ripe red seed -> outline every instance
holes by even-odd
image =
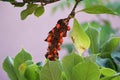
[[[60,35],[60,37],[63,37],[64,33],[65,32],[61,32]]]
[[[62,48],[59,46],[58,45],[57,50],[60,50]]]
[[[49,59],[53,57],[52,55],[48,55],[48,57]]]
[[[56,24],[56,28],[59,29],[60,28],[60,24]]]
[[[59,41],[59,43],[62,43],[63,42],[63,38],[62,37]]]
[[[53,50],[53,52],[56,56],[57,51],[55,50]]]
[[[53,35],[55,32],[53,28],[52,31]]]
[[[64,33],[63,37],[66,37],[67,35],[68,34]]]
[[[52,38],[51,36],[48,36],[47,41],[50,42],[51,42]]]
[[[70,26],[67,26],[67,30],[70,31]]]

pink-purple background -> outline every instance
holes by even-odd
[[[44,55],[46,52],[47,47],[47,43],[43,40],[46,38],[47,34],[55,25],[58,19],[64,18],[70,13],[71,9],[66,9],[63,11],[59,10],[56,14],[52,15],[51,13],[51,9],[54,4],[45,6],[45,11],[44,15],[38,18],[33,15],[29,16],[27,19],[22,21],[20,18],[20,12],[26,7],[22,8],[17,8],[12,6],[11,4],[3,2],[0,2],[0,80],[9,80],[9,79],[7,75],[3,70],[2,67],[2,63],[6,56],[10,56],[13,57],[23,48],[30,53],[33,57],[33,59],[35,62],[44,61]],[[76,17],[80,23],[88,21],[88,22],[92,20],[99,20],[95,15],[91,15],[84,13],[79,13],[81,14],[77,14]],[[120,19],[119,17],[115,17],[108,15],[102,15],[101,14],[102,18],[107,19],[111,21],[113,27],[116,29],[120,27]],[[66,50],[62,50],[61,52],[60,50],[60,58],[64,56],[67,52]],[[64,43],[62,44],[68,43],[72,42],[71,41],[69,37],[68,37],[64,39]],[[72,20],[69,25],[72,26]]]

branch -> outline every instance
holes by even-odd
[[[14,5],[19,4],[24,4],[29,3],[27,4],[34,3],[41,3],[42,6],[43,4],[43,6],[47,4],[50,4],[61,0],[49,0],[51,1],[45,0],[35,0],[35,1],[23,0],[23,2],[19,2],[15,1],[16,2],[12,2],[10,3]]]
[[[75,10],[79,2],[83,0],[75,0],[76,2],[71,12],[68,16],[68,19],[70,19],[74,17],[75,15]]]

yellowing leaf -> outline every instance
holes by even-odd
[[[73,30],[72,28],[71,36],[72,40],[74,44],[74,45],[80,54],[81,55],[85,50],[89,48],[90,44],[90,40],[88,36],[84,31],[76,19],[74,19]]]

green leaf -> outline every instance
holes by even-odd
[[[73,29],[72,30],[71,34],[71,38],[74,44],[74,45],[80,54],[81,55],[85,50],[89,48],[90,44],[90,40],[88,36],[84,31],[76,19],[74,19]]]
[[[112,62],[114,61],[109,58],[101,59],[103,58],[98,57],[96,62],[97,62],[98,65],[103,67],[110,68],[114,70],[116,70],[116,67],[114,63]]]
[[[117,73],[113,75],[108,77],[101,78],[100,80],[120,80],[120,73]]]
[[[38,4],[30,4],[26,7],[28,8],[24,10],[21,12],[21,18],[22,20],[26,19],[28,15],[30,15],[35,11],[38,6]]]
[[[101,49],[101,54],[99,55],[103,58],[110,58],[111,56],[111,54],[116,48],[119,44],[120,40],[120,37],[115,37],[111,38],[108,42],[105,43]]]
[[[42,68],[40,74],[40,80],[62,80],[62,71],[60,67],[60,63],[57,61],[48,61]]]
[[[89,61],[96,62],[96,60],[98,56],[98,54],[90,54],[89,56],[85,57],[85,61]]]
[[[104,20],[104,25],[101,25],[100,36],[100,47],[109,39],[111,38],[111,35],[115,34],[115,31],[113,30],[109,21]]]
[[[110,9],[104,6],[100,5],[97,5],[93,6],[83,9],[77,12],[81,12],[81,11],[85,12],[89,14],[111,14],[115,15],[117,14]]]
[[[99,47],[98,49],[99,43],[99,33],[96,29],[91,27],[89,23],[88,27],[89,26],[87,30],[86,31],[86,32],[90,39],[91,44],[90,45],[90,52],[94,54],[97,54],[99,51]]]
[[[108,3],[106,6],[111,9],[115,12],[120,16],[120,2],[118,1],[114,1],[116,2]]]
[[[35,11],[34,14],[37,18],[38,17],[41,16],[44,12],[45,11],[43,6],[38,7]]]
[[[15,0],[0,0],[2,1],[11,2],[15,2]]]
[[[85,7],[90,7],[94,5],[103,5],[103,0],[84,0]]]
[[[63,58],[62,61],[63,71],[64,69],[67,79],[67,80],[71,80],[72,70],[74,66],[81,62],[83,62],[83,58],[78,55],[74,53],[72,53],[68,55]]]
[[[111,55],[111,56],[115,63],[117,67],[117,71],[120,72],[120,52],[113,52]]]
[[[98,67],[95,63],[91,62],[82,62],[84,63],[80,63],[75,66],[72,71],[72,79],[70,80],[99,80],[100,76],[100,72]]]
[[[18,69],[21,64],[28,60],[32,60],[32,56],[27,52],[23,49],[15,56],[14,62],[14,66]]]
[[[36,64],[32,64],[28,66],[25,71],[24,75],[27,80],[40,80],[40,75],[39,77],[40,72],[39,68]]]
[[[19,70],[21,74],[25,74],[24,73],[26,69],[29,65],[33,64],[34,63],[30,60],[28,60],[26,61],[19,66]]]
[[[103,67],[103,68],[100,69],[101,74],[105,76],[106,77],[112,76],[117,73],[115,72],[117,71],[111,70],[113,69]]]
[[[10,57],[6,57],[6,58],[3,63],[3,68],[7,73],[10,79],[11,80],[18,80],[17,76],[14,69],[13,62],[12,58]]]

